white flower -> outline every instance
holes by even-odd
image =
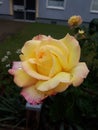
[[[4,58],[7,59],[8,59],[8,56],[5,55]]]
[[[11,52],[9,51],[6,52],[7,55],[11,55]]]
[[[10,67],[10,64],[6,64],[6,68]]]
[[[5,62],[7,60],[3,57],[1,60],[1,62]]]
[[[5,62],[8,58],[8,56],[4,56],[1,60],[1,62]]]
[[[22,53],[21,52],[21,49],[17,49],[16,52],[18,54]]]

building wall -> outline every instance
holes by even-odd
[[[91,1],[93,0],[67,0],[66,1],[65,9],[64,10],[56,9],[51,9],[46,7],[46,1],[48,0],[36,0],[36,18],[40,19],[44,19],[48,22],[50,18],[51,21],[55,20],[53,21],[64,21],[64,23],[66,19],[67,21],[69,17],[73,15],[81,15],[81,18],[82,16],[84,22],[89,22],[94,18],[98,18],[98,13],[94,13],[90,12]],[[0,4],[0,16],[6,16],[8,18],[7,16],[13,16],[13,0],[0,0],[4,3]]]
[[[46,0],[39,0],[39,6],[40,4],[39,9],[39,13],[38,11],[39,15],[38,14],[39,18],[53,19],[58,20],[67,20],[70,16],[75,15],[81,15],[81,18],[82,16],[84,22],[89,22],[94,18],[98,18],[98,13],[91,13],[90,11],[91,1],[93,0],[84,0],[86,1],[82,0],[66,0],[65,10],[64,8],[64,10],[54,9],[50,9],[46,7]]]
[[[46,0],[39,0],[39,6],[40,4],[39,9],[39,17],[41,18],[54,19],[58,19],[65,20],[65,10],[55,9],[50,9],[46,7]]]
[[[10,0],[1,0],[2,2],[2,4],[0,4],[0,15],[10,15]]]
[[[69,19],[67,18],[73,15],[81,15],[81,16],[85,22],[89,22],[90,21],[94,18],[98,18],[98,13],[94,13],[90,12],[91,1],[93,0],[84,0],[86,1],[80,0],[73,0],[75,1],[71,0],[67,0],[66,13],[66,19]]]

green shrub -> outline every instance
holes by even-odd
[[[98,19],[96,18],[92,20],[89,24],[89,33],[92,34],[96,32],[98,32]]]

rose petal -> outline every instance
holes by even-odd
[[[69,56],[67,68],[69,71],[71,69],[78,64],[80,57],[80,47],[78,42],[74,37],[69,35],[68,33],[65,37],[66,38],[61,39],[62,43],[63,41],[64,43],[67,47],[69,51]]]
[[[85,63],[84,62],[80,62],[72,71],[71,73],[72,75],[72,82],[73,86],[79,86],[83,81],[85,77],[86,79],[87,74],[88,76],[89,71]]]
[[[62,83],[60,82],[56,87],[47,91],[44,91],[44,92],[47,96],[56,95],[59,91],[59,93],[64,91],[69,87],[70,83]]]
[[[27,41],[24,45],[22,49],[22,55],[21,53],[20,57],[22,61],[27,60],[30,58],[34,58],[36,53],[35,54],[36,47],[37,49],[40,43],[40,41],[36,40],[30,40],[28,41]]]
[[[66,70],[67,63],[68,59],[67,60],[69,53],[68,49],[65,45],[61,40],[57,40],[50,37],[46,42],[45,40],[41,42],[43,43],[39,45],[42,47],[46,47],[50,52],[51,53],[55,55],[55,57],[56,55],[63,69]]]
[[[14,61],[11,69],[8,70],[8,72],[12,75],[14,75],[15,71],[22,68],[21,62],[19,61]]]
[[[67,62],[67,55],[64,55],[60,49],[55,46],[53,46],[47,45],[48,50],[50,50],[50,54],[51,53],[57,57],[63,69],[66,70]]]
[[[37,80],[30,76],[26,73],[24,73],[26,72],[21,69],[17,69],[19,70],[15,71],[14,76],[14,81],[18,86],[23,87],[29,86],[36,83]]]
[[[39,34],[40,35],[38,35],[32,38],[34,39],[31,40],[45,40],[49,37],[48,36]]]
[[[41,81],[36,84],[36,88],[41,91],[47,91],[53,89],[57,87],[59,83],[70,83],[70,74],[65,72],[61,72],[59,73],[51,79],[50,79],[47,81]]]
[[[40,80],[48,80],[49,78],[49,77],[42,75],[37,72],[36,67],[33,63],[32,65],[29,61],[26,61],[22,62],[22,65],[25,72],[32,77],[37,79]]]
[[[28,102],[31,104],[35,105],[36,104],[41,103],[42,100],[47,97],[44,93],[42,93],[34,88],[34,86],[30,86],[32,87],[23,88],[22,92],[21,93],[22,97],[23,95],[24,97],[27,101]]]
[[[53,62],[52,65],[49,75],[49,77],[52,77],[58,73],[62,71],[62,68],[56,56],[52,55]]]
[[[61,83],[53,90],[57,93],[58,92],[62,92],[66,90],[69,86],[71,83]]]
[[[47,47],[44,51],[42,48],[42,51],[41,49],[39,53],[38,51],[36,62],[37,72],[43,75],[49,76],[50,71],[53,63],[52,57],[48,50],[47,51]]]

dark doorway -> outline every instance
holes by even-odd
[[[28,20],[32,21],[35,20],[36,6],[36,0],[13,0],[13,4],[14,16],[15,19],[23,20],[27,20],[30,21]]]
[[[35,18],[35,11],[36,13],[35,8],[35,0],[26,0],[26,9],[25,7],[26,11],[25,9],[26,13],[26,19],[29,20],[34,20]]]
[[[35,0],[26,0],[26,8],[31,10],[35,10]]]

